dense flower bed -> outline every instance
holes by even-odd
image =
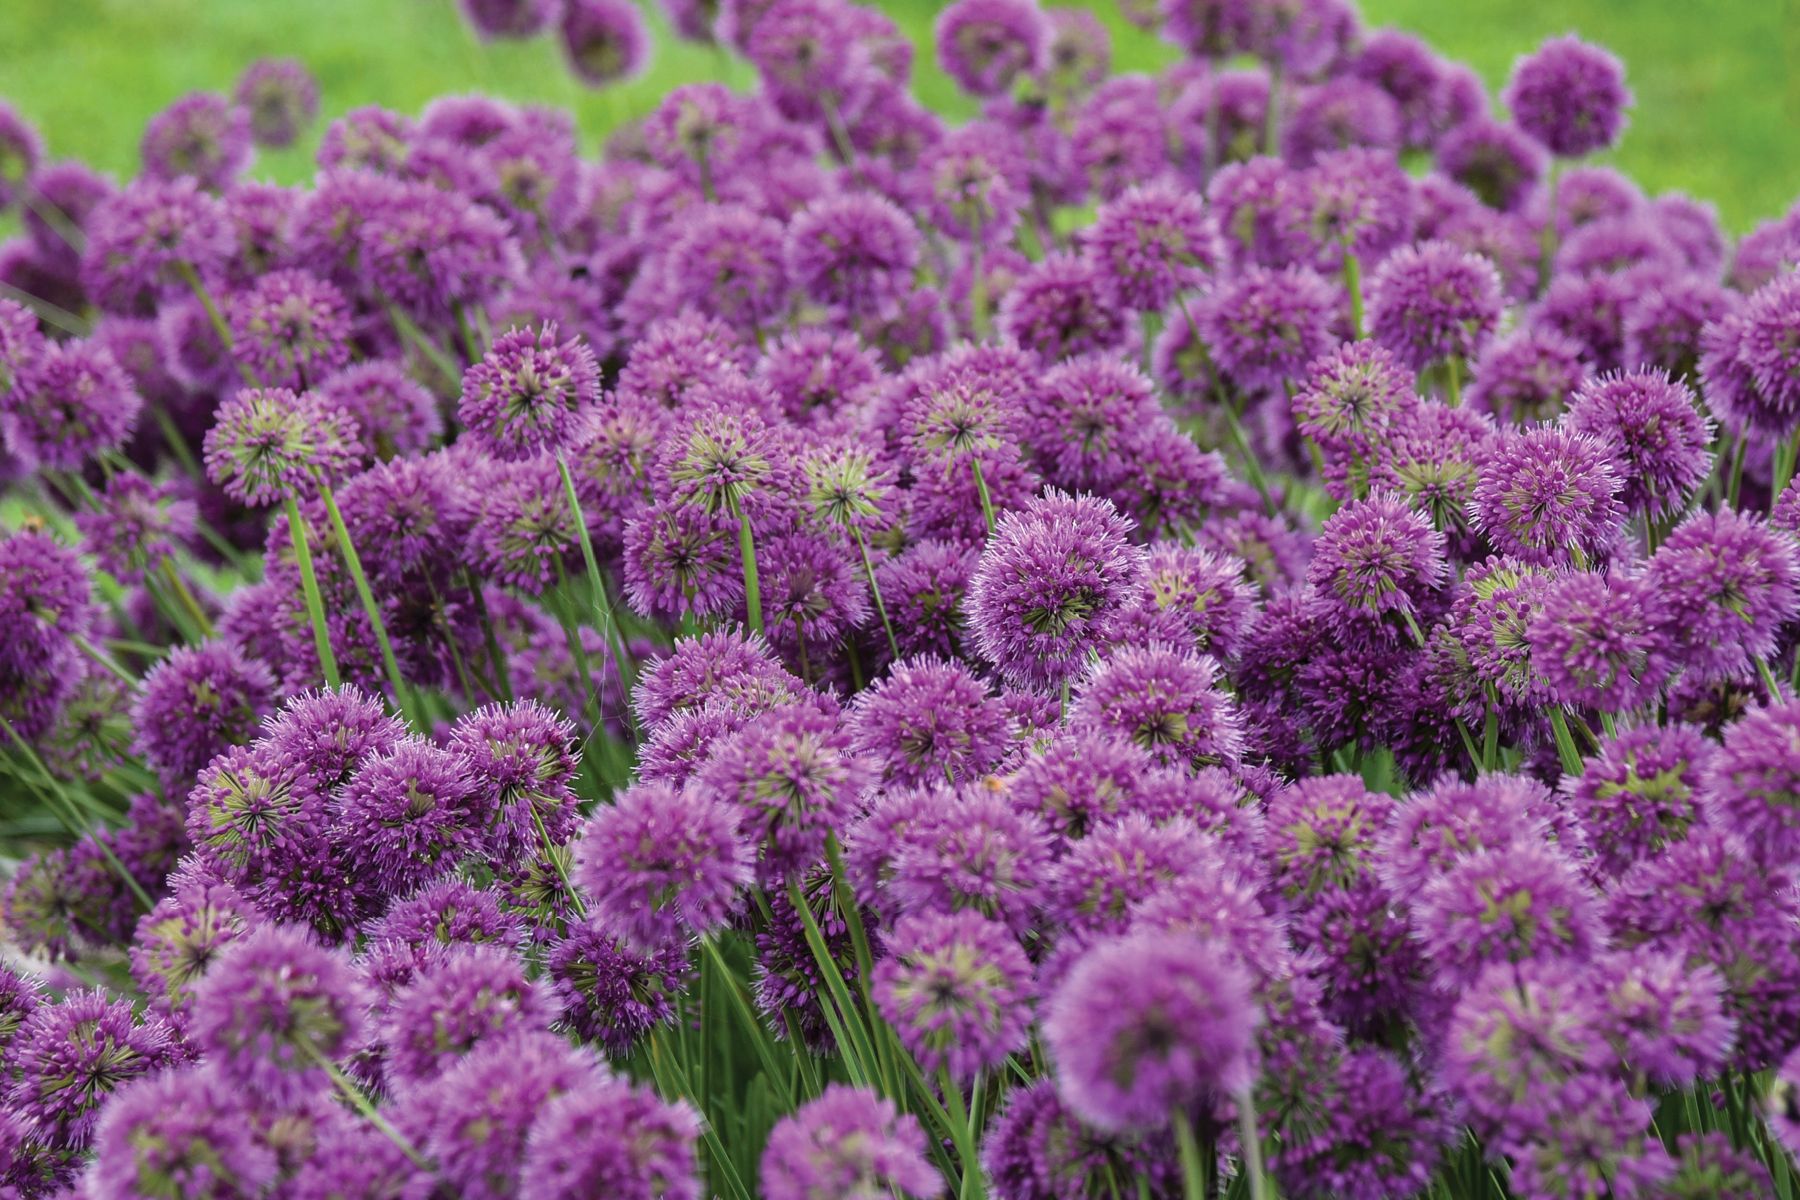
[[[317,88],[298,63],[256,63],[231,97],[197,92],[151,120],[133,181],[47,158],[33,130],[0,105],[0,200],[25,226],[0,252],[0,407],[8,531],[0,539],[0,810],[16,860],[0,906],[0,1197],[668,1198],[1773,1197],[1794,1200],[1800,1124],[1800,486],[1800,208],[1731,244],[1708,206],[1581,161],[1619,139],[1632,101],[1616,59],[1570,36],[1521,59],[1496,111],[1469,71],[1329,0],[1137,0],[1130,14],[1184,51],[1160,76],[1114,75],[1099,21],[1025,0],[956,0],[939,17],[935,53],[983,115],[953,127],[908,98],[912,47],[878,9],[831,0],[667,0],[664,18],[756,67],[754,95],[694,83],[584,159],[567,115],[469,95],[334,120],[303,189],[246,180],[255,146],[289,145],[317,115]],[[484,37],[557,36],[580,79],[601,86],[641,67],[647,29],[623,0],[464,0]]]

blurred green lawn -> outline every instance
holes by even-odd
[[[143,121],[185,90],[228,89],[244,63],[263,54],[302,58],[320,79],[327,116],[373,102],[413,113],[439,93],[476,90],[575,107],[590,141],[621,117],[643,113],[675,82],[710,77],[744,85],[749,70],[710,50],[677,44],[660,31],[653,70],[629,86],[598,94],[582,91],[567,77],[549,41],[480,47],[460,24],[449,0],[0,0],[0,92],[39,124],[56,156],[77,156],[118,174],[131,173]],[[1573,30],[1610,46],[1626,59],[1639,104],[1617,162],[1651,190],[1681,189],[1717,203],[1728,225],[1738,230],[1786,208],[1800,192],[1800,0],[1363,0],[1367,21],[1414,30],[1498,87],[1515,57],[1548,35]],[[929,61],[929,27],[939,4],[918,0],[885,0],[884,7],[921,40],[917,90],[926,104],[960,115],[970,108]],[[1114,28],[1119,68],[1153,69],[1169,60],[1169,51],[1097,4]],[[258,162],[261,176],[292,182],[310,174],[309,145]]]

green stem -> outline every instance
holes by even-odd
[[[971,455],[970,464],[980,503],[987,533],[990,537],[994,534],[997,522],[992,501],[979,458]]]
[[[1361,283],[1362,274],[1359,259],[1352,249],[1347,236],[1343,241],[1342,277],[1350,299],[1350,311],[1353,340],[1362,340],[1364,336],[1364,307]]]
[[[1461,358],[1453,355],[1445,360],[1446,384],[1446,402],[1450,408],[1459,408],[1462,401],[1462,372],[1463,366]]]
[[[1247,1092],[1237,1102],[1240,1140],[1244,1159],[1244,1172],[1249,1184],[1250,1200],[1267,1200],[1267,1184],[1263,1173],[1261,1136],[1257,1121],[1253,1097]]]
[[[192,619],[204,638],[212,636],[213,628],[210,620],[176,567],[173,559],[165,558],[162,562],[163,574],[175,596]]]
[[[1564,715],[1560,707],[1552,705],[1549,709],[1549,714],[1560,762],[1566,775],[1577,778],[1583,773],[1583,764]]]
[[[1212,1167],[1203,1160],[1192,1120],[1186,1112],[1177,1109],[1172,1115],[1172,1124],[1183,1170],[1184,1200],[1214,1200],[1210,1186]]]
[[[409,1160],[422,1169],[432,1170],[432,1163],[382,1115],[364,1093],[312,1041],[302,1038],[297,1043],[314,1063],[324,1070],[335,1086],[357,1111],[396,1146]]]
[[[1794,474],[1797,457],[1800,457],[1800,430],[1778,445],[1774,460],[1774,471],[1771,494],[1771,503],[1785,491]]]
[[[599,566],[583,509],[565,456],[559,449],[557,462],[567,501],[575,524],[602,636],[611,651],[621,689],[621,701],[624,706],[627,730],[635,730],[629,703],[632,691],[629,663]]]
[[[531,812],[535,828],[545,859],[551,866],[569,899],[570,906],[578,917],[585,919],[587,912],[586,906],[570,879],[563,859],[556,854],[544,824],[542,814],[536,803],[528,800],[527,805]]]
[[[739,522],[739,542],[748,622],[753,632],[762,635],[764,630],[759,580],[753,534],[749,515],[740,508],[737,514]]]
[[[867,580],[890,647],[891,656],[895,660],[901,658],[897,642],[872,564],[865,539],[860,527],[852,525],[851,529],[859,549]]]
[[[1268,62],[1269,74],[1269,87],[1263,135],[1263,152],[1265,156],[1279,157],[1278,143],[1280,112],[1280,90],[1282,79],[1282,73],[1279,61],[1272,59]]]
[[[387,302],[386,309],[390,321],[403,338],[414,343],[440,372],[451,387],[459,386],[462,376],[462,370],[451,354],[428,335],[406,314],[395,303]]]
[[[962,1164],[962,1179],[958,1192],[959,1200],[976,1200],[984,1194],[984,1190],[978,1152],[973,1134],[970,1108],[964,1104],[960,1088],[946,1067],[939,1072],[940,1085],[952,1123],[951,1134]]]
[[[136,693],[139,686],[139,680],[103,650],[84,636],[76,635],[75,642],[77,648],[92,661],[125,685],[128,692]]]
[[[301,579],[304,600],[313,632],[315,647],[324,680],[333,690],[341,686],[341,679],[330,641],[323,605],[305,526],[295,497],[290,493],[285,496],[285,507]]]
[[[227,356],[232,357],[242,379],[247,387],[254,388],[261,386],[261,382],[247,364],[235,358],[233,351],[234,342],[229,327],[210,292],[192,264],[184,260],[178,260],[176,264],[178,270],[203,308]]]
[[[740,982],[720,950],[714,936],[700,938],[701,946],[726,990],[734,1013],[749,1035],[758,1059],[773,1086],[782,1085],[786,1076],[770,1038],[769,1032],[758,1018],[751,1003]],[[795,1056],[808,1053],[803,1045],[795,1044],[792,1049]]]
[[[321,479],[320,494],[362,607],[371,624],[386,674],[394,694],[395,705],[401,714],[415,719],[418,715],[410,701],[410,691],[403,678],[387,631],[358,552],[355,547],[330,485]]]
[[[1733,457],[1726,498],[1727,507],[1737,509],[1749,440],[1748,428],[1745,428],[1739,435]]]

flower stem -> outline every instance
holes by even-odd
[[[1553,705],[1548,710],[1560,762],[1565,774],[1572,777],[1579,777],[1583,772],[1583,764],[1564,715],[1560,707]]]
[[[1446,386],[1446,402],[1450,408],[1459,408],[1462,400],[1462,375],[1463,363],[1459,356],[1452,355],[1445,360]]]
[[[859,527],[852,526],[852,531],[860,552],[866,576],[877,611],[879,615],[888,641],[893,659],[898,660],[900,656],[897,642],[872,564],[863,533]]]
[[[296,499],[290,492],[285,498],[286,513],[300,573],[303,595],[313,632],[315,648],[324,680],[333,690],[341,686],[341,678],[331,645],[322,601],[308,539]]]
[[[320,494],[364,611],[370,621],[390,686],[393,690],[395,705],[402,715],[416,719],[418,715],[411,702],[410,692],[401,674],[387,630],[360,559],[329,484],[320,481]]]
[[[1350,247],[1348,238],[1344,238],[1342,276],[1349,298],[1353,340],[1362,340],[1365,335],[1364,326],[1364,307],[1361,283],[1362,272],[1359,258]]]
[[[971,456],[970,463],[977,490],[987,532],[990,537],[994,534],[997,522],[989,490],[978,457]]]
[[[162,571],[164,576],[178,600],[190,616],[203,637],[210,637],[213,632],[213,625],[178,570],[172,558],[164,558],[161,563]]]
[[[1253,1097],[1247,1092],[1238,1101],[1239,1138],[1244,1158],[1244,1172],[1248,1182],[1250,1200],[1267,1200],[1267,1185],[1263,1170],[1261,1136],[1257,1121]]]
[[[1212,1165],[1204,1162],[1192,1118],[1178,1108],[1171,1118],[1183,1170],[1184,1200],[1212,1200],[1213,1193],[1210,1186]]]
[[[629,701],[632,689],[627,652],[620,636],[603,578],[599,568],[589,529],[565,455],[559,449],[557,462],[566,497],[576,528],[601,633],[611,651],[620,685],[627,729],[634,728]]]
[[[301,1039],[298,1043],[306,1053],[327,1075],[353,1107],[417,1166],[427,1170],[433,1169],[431,1162],[383,1116],[365,1094],[310,1040]]]
[[[739,508],[737,514],[739,522],[739,542],[748,621],[752,630],[760,636],[764,631],[759,580],[753,534],[749,514]]]
[[[253,388],[260,386],[260,381],[247,364],[233,356],[233,339],[229,327],[210,292],[192,264],[184,260],[178,260],[176,267],[201,305],[226,354],[232,358],[246,386]]]

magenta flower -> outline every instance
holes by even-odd
[[[1634,97],[1624,83],[1624,66],[1609,52],[1571,36],[1548,39],[1537,51],[1518,60],[1501,98],[1521,127],[1559,157],[1577,158],[1616,144]]]

